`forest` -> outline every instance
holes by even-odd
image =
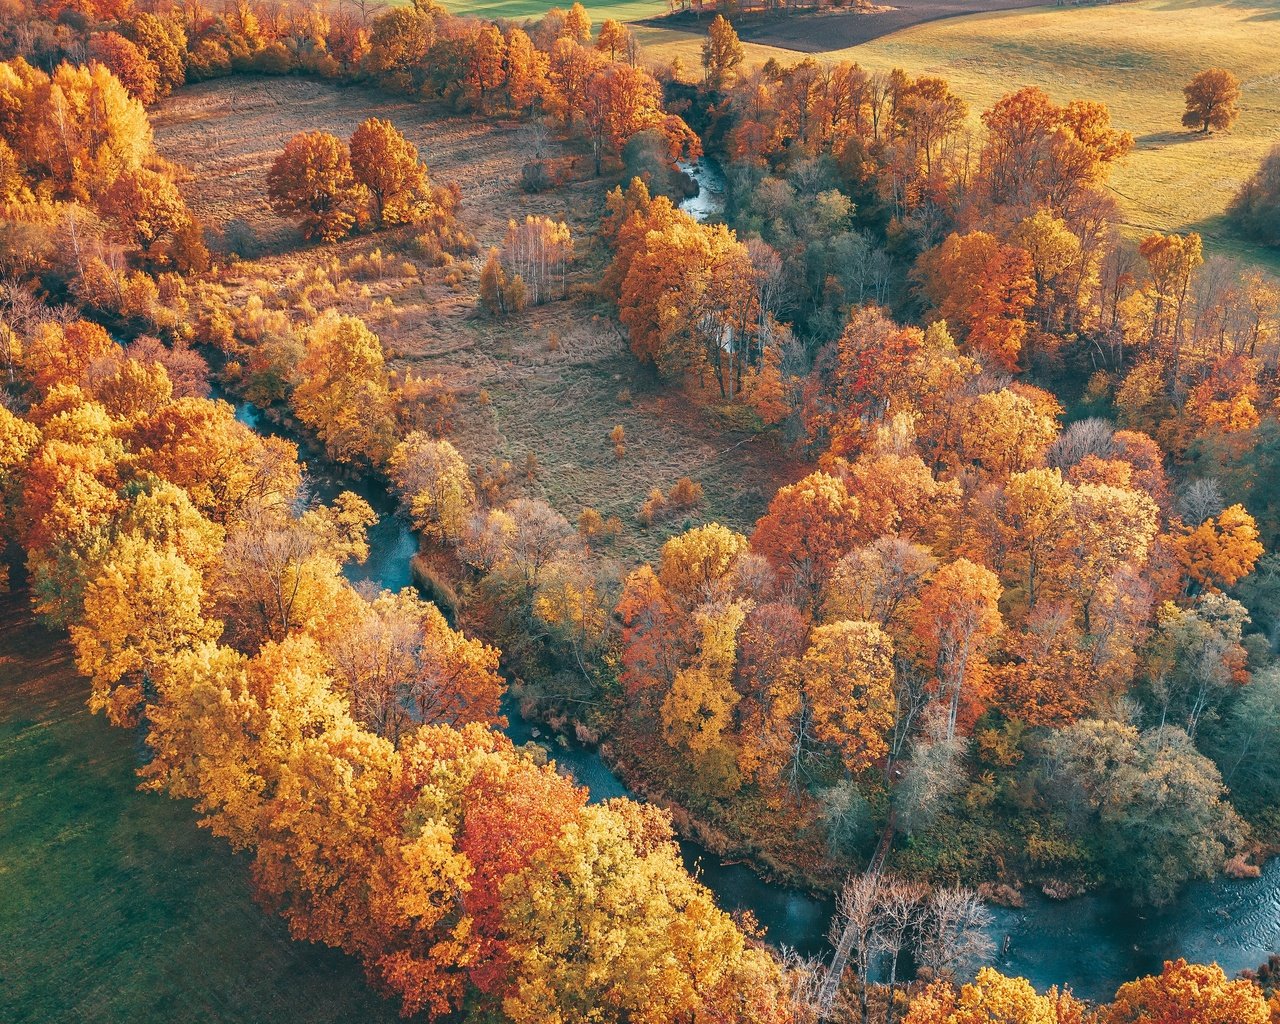
[[[0,803],[26,824],[0,830],[0,867],[24,893],[0,918],[6,1020],[179,1020],[142,993],[129,1011],[80,994],[75,950],[35,941],[31,923],[79,913],[34,840],[66,767],[35,752],[64,729],[97,751],[68,785],[128,774],[141,793],[80,801],[52,848],[173,797],[178,835],[206,828],[228,875],[228,915],[239,885],[284,926],[262,948],[337,949],[359,967],[338,986],[385,996],[390,1014],[442,1023],[1280,1024],[1275,928],[1249,964],[1198,963],[1176,950],[1147,975],[1080,996],[1067,975],[1046,990],[1007,970],[990,908],[1097,895],[1146,918],[1215,878],[1259,879],[1280,846],[1280,333],[1280,143],[1239,173],[1213,231],[1150,229],[1126,217],[1112,177],[1146,142],[1107,102],[1026,83],[981,106],[934,69],[873,69],[843,58],[758,52],[738,36],[730,7],[695,24],[698,65],[644,47],[639,28],[575,5],[510,20],[436,6],[179,0],[8,0],[0,11],[0,666]],[[791,950],[750,910],[728,906],[686,855],[689,844],[832,902],[828,943]],[[1179,145],[1210,147],[1271,114],[1230,67],[1184,65],[1167,104]],[[90,871],[128,918],[162,913],[102,849]],[[248,1008],[214,1011],[192,996],[190,1020],[354,1019]],[[394,578],[370,572],[390,518],[412,533]],[[566,768],[592,750],[630,796],[612,796]],[[144,986],[113,962],[112,987]]]

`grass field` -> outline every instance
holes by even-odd
[[[197,828],[189,805],[135,790],[136,739],[86,711],[86,683],[75,674],[67,642],[33,625],[19,596],[0,597],[0,1021],[9,1024],[371,1024],[398,1020],[395,1008],[370,991],[356,962],[335,951],[292,941],[283,922],[260,909],[251,899],[246,862],[232,856],[225,844]]]
[[[904,68],[914,74],[935,74],[947,78],[977,114],[1004,93],[1024,85],[1041,85],[1060,101],[1083,98],[1106,101],[1117,124],[1135,135],[1137,148],[1113,174],[1112,183],[1130,232],[1200,230],[1212,251],[1251,260],[1280,271],[1280,252],[1263,250],[1233,237],[1222,215],[1229,200],[1269,147],[1280,140],[1280,0],[1223,3],[1206,0],[1144,0],[1133,3],[982,14],[921,25],[857,46],[821,54],[821,60],[853,60],[870,69]],[[1243,115],[1230,133],[1201,138],[1181,130],[1182,87],[1197,70],[1216,64],[1232,70],[1244,84]],[[699,40],[684,33],[642,26],[636,30],[652,61],[666,62],[678,53],[688,68],[698,67]],[[772,57],[793,63],[799,53],[747,43],[748,59],[757,63]]]

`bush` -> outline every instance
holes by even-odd
[[[679,479],[669,494],[667,499],[672,509],[683,510],[691,509],[702,501],[704,492],[701,484],[693,482],[688,476]]]
[[[521,186],[525,192],[532,193],[540,192],[550,187],[550,178],[545,161],[537,160],[527,162],[522,166],[521,177]]]

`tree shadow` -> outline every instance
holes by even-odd
[[[1182,144],[1209,139],[1215,136],[1211,133],[1206,135],[1193,130],[1181,129],[1150,133],[1136,137],[1135,141],[1138,146],[1144,148],[1157,147]]]

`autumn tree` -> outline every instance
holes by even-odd
[[[356,596],[351,621],[329,639],[324,647],[334,667],[336,680],[344,687],[356,717],[379,735],[397,744],[403,734],[416,726],[443,723],[458,726],[471,722],[500,725],[499,702],[505,687],[497,671],[499,652],[450,628],[436,606],[422,600],[409,589],[394,593],[384,591],[368,602]]]
[[[854,547],[858,534],[859,504],[840,479],[822,472],[817,472],[778,490],[752,536],[752,547],[767,558],[785,581],[790,583],[811,601],[815,599],[839,560]]]
[[[203,615],[203,583],[199,575],[172,550],[158,549],[145,540],[125,539],[85,590],[83,620],[70,628],[79,669],[94,682],[90,705],[95,712],[105,710],[114,724],[134,723],[144,701],[153,698],[154,678],[175,655],[204,641],[216,639],[221,627]]]
[[[367,191],[353,172],[347,145],[329,133],[316,131],[294,135],[268,172],[268,194],[274,210],[282,217],[300,216],[304,238],[333,242],[343,237],[359,223],[366,205]]]
[[[737,78],[738,70],[744,59],[744,51],[738,36],[730,22],[718,13],[709,26],[707,37],[702,45],[701,59],[708,88],[714,92],[722,92],[732,87]]]
[[[961,330],[961,337],[973,351],[982,355],[996,368],[1011,370],[1015,368],[1027,334],[1025,315],[1035,301],[1036,289],[1031,259],[1025,250],[999,241],[988,233],[979,231],[965,235],[951,234],[941,246],[921,259],[916,272],[925,295],[937,310],[938,316]]]
[[[380,341],[359,318],[328,311],[308,329],[305,355],[298,369],[299,380],[291,399],[299,418],[318,433],[331,455],[340,462],[368,461],[378,465],[387,457],[391,444],[391,432],[389,383]]]
[[[853,775],[865,769],[888,753],[887,735],[894,723],[893,672],[892,666],[893,642],[875,623],[861,621],[841,621],[815,628],[799,666],[801,684],[810,706],[815,735],[838,751],[845,769]]]
[[[407,436],[393,451],[388,464],[388,471],[416,528],[431,539],[454,543],[462,537],[475,502],[475,492],[467,464],[449,441],[433,438],[424,432],[416,431]]]
[[[1165,962],[1160,975],[1152,975],[1123,984],[1117,992],[1114,1001],[1100,1012],[1100,1024],[1269,1024],[1273,1019],[1264,996],[1255,983],[1244,979],[1229,980],[1219,965],[1188,964],[1185,959]]]
[[[104,64],[135,98],[145,105],[153,103],[157,97],[159,70],[134,42],[115,32],[102,32],[91,35],[89,43],[89,53],[91,58]]]
[[[1238,104],[1241,97],[1241,88],[1238,80],[1229,70],[1216,67],[1199,72],[1183,89],[1187,107],[1182,117],[1183,127],[1198,129],[1201,134],[1207,134],[1211,129],[1225,131],[1236,121],[1240,113]]]
[[[509,220],[502,251],[503,270],[520,279],[525,287],[528,302],[535,305],[550,300],[558,291],[560,298],[566,294],[568,265],[573,255],[573,242],[567,224],[544,216],[526,215],[524,222]]]
[[[428,180],[426,167],[419,159],[417,148],[402,135],[391,122],[374,117],[363,121],[352,134],[350,145],[350,167],[355,180],[366,188],[373,201],[373,218],[375,226],[415,223],[424,217],[432,205],[433,190]]]
[[[962,722],[971,723],[983,701],[986,684],[986,653],[991,642],[1003,626],[998,604],[1002,591],[997,578],[991,571],[964,558],[959,558],[937,570],[921,592],[916,616],[916,632],[922,643],[927,663],[937,679],[940,699],[945,710],[947,739],[953,738]]]
[[[910,1009],[902,1024],[1004,1024],[1015,1021],[1019,1024],[1080,1024],[1085,1018],[1085,1005],[1066,993],[1059,993],[1056,988],[1043,995],[1038,995],[1032,985],[1023,978],[1006,976],[989,967],[983,967],[973,982],[965,984],[958,989],[948,980],[934,982],[912,999]]]

